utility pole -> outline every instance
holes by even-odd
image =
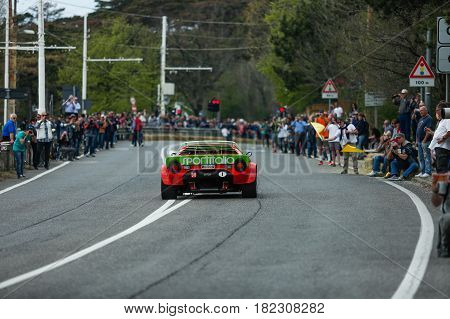
[[[8,0],[4,3],[6,3],[6,12],[5,33],[5,58],[4,79],[4,85],[5,89],[9,89],[9,29],[10,25],[9,8],[9,4],[10,0]],[[8,109],[8,99],[4,99],[4,124],[7,122],[8,116],[7,117]]]
[[[82,112],[84,111],[85,107],[85,102],[87,98],[87,65],[88,33],[88,27],[87,20],[88,16],[87,13],[84,17],[84,25],[83,46],[83,59],[82,80],[82,103],[81,108]]]
[[[38,108],[38,113],[40,114],[46,112],[45,97],[45,48],[44,19],[43,0],[39,0],[38,7],[38,49],[39,53],[38,60],[38,95],[39,99]]]
[[[427,31],[426,38],[427,42],[426,55],[426,61],[430,67],[432,65],[431,56],[431,49],[432,35],[431,30],[428,29]],[[431,89],[430,87],[426,87],[425,90],[425,104],[429,112],[431,112]]]
[[[160,113],[163,117],[166,113],[165,106],[164,92],[165,82],[166,59],[166,49],[167,27],[167,17],[163,15],[162,20],[162,33],[161,54],[161,66],[160,91]]]
[[[141,58],[110,58],[94,59],[88,58],[88,17],[87,13],[84,17],[84,21],[83,44],[83,50],[82,73],[82,111],[86,110],[85,109],[85,105],[87,98],[87,85],[88,75],[87,70],[88,72],[87,62],[107,62],[111,63],[114,62],[141,62],[144,60]]]
[[[161,57],[161,71],[160,83],[158,86],[158,100],[160,107],[160,115],[166,115],[165,98],[164,100],[165,94],[165,83],[166,85],[165,72],[168,71],[187,71],[185,72],[194,71],[208,71],[212,72],[212,67],[166,67],[167,40],[167,16],[162,16],[162,34],[161,53],[160,51]]]

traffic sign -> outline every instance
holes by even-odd
[[[450,27],[447,23],[444,17],[438,17],[438,43],[441,44],[446,45],[450,45]]]
[[[443,17],[438,17],[437,20],[437,50],[436,69],[438,73],[450,73],[450,26]]]
[[[435,80],[435,76],[430,67],[423,56],[421,56],[412,71],[409,76],[410,82],[410,87],[433,87]]]
[[[438,71],[441,73],[450,73],[450,46],[441,46],[438,50],[438,59],[437,57]]]
[[[20,88],[14,89],[10,89],[0,88],[0,99],[9,99],[16,100],[25,99],[25,100],[29,98],[29,94],[28,89],[18,89]]]
[[[365,106],[368,107],[378,107],[383,106],[386,99],[383,95],[378,93],[372,92],[366,92],[365,95]]]
[[[329,79],[325,84],[322,90],[322,99],[337,99],[338,97],[338,92],[336,86],[333,81],[334,80]]]

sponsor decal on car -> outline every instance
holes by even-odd
[[[248,164],[250,160],[248,156],[244,155],[217,155],[219,156],[211,155],[205,155],[201,156],[191,155],[189,156],[171,156],[166,158],[166,165],[168,166],[173,161],[177,161],[184,167],[193,166],[191,165],[198,166],[206,166],[210,165],[212,167],[215,165],[233,165],[237,159],[241,159]]]

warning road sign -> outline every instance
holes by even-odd
[[[412,71],[409,76],[410,80],[410,87],[434,87],[435,83],[435,76],[430,67],[423,56],[421,56]]]
[[[337,99],[338,97],[338,92],[336,87],[334,83],[330,78],[325,84],[322,90],[322,98],[325,99]]]

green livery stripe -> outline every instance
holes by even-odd
[[[248,165],[250,161],[249,155],[236,155],[198,155],[170,156],[166,158],[166,166],[169,166],[172,161],[178,161],[182,166],[201,165],[232,165],[238,159],[242,159]]]

